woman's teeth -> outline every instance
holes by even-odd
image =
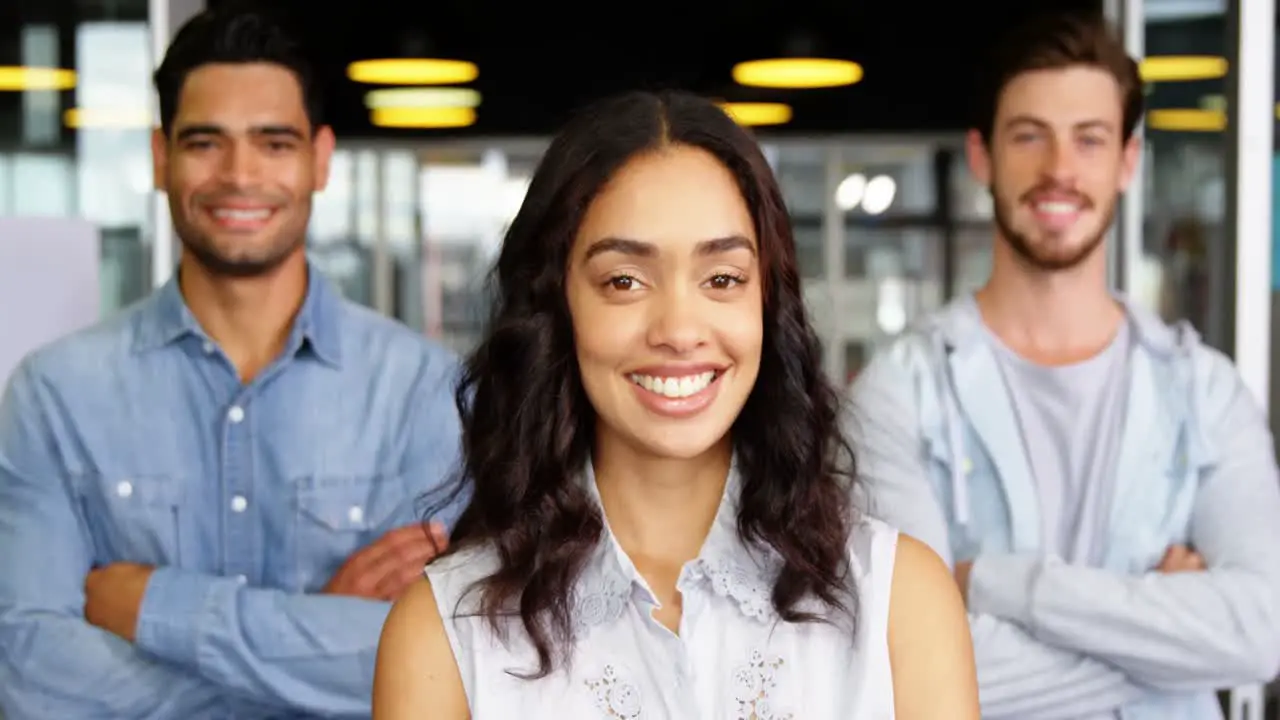
[[[651,392],[670,398],[679,398],[692,396],[705,389],[716,377],[716,372],[708,371],[699,374],[679,377],[658,377],[634,373],[629,376],[633,382]]]

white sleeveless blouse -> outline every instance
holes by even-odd
[[[883,523],[866,518],[856,527],[848,544],[858,588],[857,633],[851,635],[847,623],[783,623],[773,611],[770,595],[778,561],[768,553],[748,551],[736,533],[737,478],[731,475],[719,512],[700,555],[684,567],[677,584],[684,602],[678,636],[650,616],[659,604],[647,584],[608,531],[579,581],[573,615],[577,638],[569,665],[558,664],[548,677],[525,681],[509,674],[531,672],[538,664],[518,618],[510,618],[505,642],[475,613],[477,594],[466,591],[495,567],[493,552],[484,547],[461,551],[426,567],[464,685],[473,720],[541,719],[710,720],[893,720],[894,710],[887,632],[890,593],[898,534]]]

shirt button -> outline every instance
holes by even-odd
[[[207,341],[203,343],[203,351],[207,354],[213,354],[216,348],[212,342]]]
[[[245,418],[245,411],[238,405],[230,408],[228,415],[228,419],[233,423],[239,423]]]
[[[131,482],[127,481],[120,481],[116,487],[116,492],[119,497],[124,498],[130,497],[133,493],[133,486]]]
[[[235,577],[235,579],[239,584],[243,585],[247,583],[247,578],[245,575],[241,574]]]
[[[364,521],[364,513],[362,507],[358,506],[352,506],[348,512],[348,519],[353,524],[358,524]]]
[[[243,513],[247,508],[248,502],[245,497],[237,495],[232,498],[230,507],[235,513]]]

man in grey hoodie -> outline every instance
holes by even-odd
[[[871,363],[854,384],[853,432],[873,513],[928,543],[953,566],[971,615],[984,718],[1207,720],[1222,717],[1214,690],[1272,679],[1280,666],[1280,487],[1268,423],[1227,357],[1204,345],[1189,325],[1172,325],[1108,290],[1104,243],[1118,200],[1139,165],[1143,89],[1136,65],[1102,21],[1053,15],[1019,29],[999,51],[967,149],[972,170],[992,191],[996,221],[992,275],[982,290],[958,300],[900,337]]]

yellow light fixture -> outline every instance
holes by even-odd
[[[348,78],[358,83],[389,85],[448,85],[472,82],[478,77],[479,71],[476,65],[468,61],[426,58],[410,58],[400,59],[390,58],[357,61],[350,64],[347,71]]]
[[[815,58],[779,58],[743,62],[733,66],[732,75],[736,83],[746,86],[774,88],[801,89],[835,87],[855,84],[863,78],[864,72],[859,64],[846,60]]]
[[[59,91],[74,88],[77,82],[75,70],[43,67],[0,66],[0,91]]]
[[[1140,74],[1144,82],[1180,82],[1224,78],[1228,71],[1228,63],[1225,58],[1212,56],[1152,56],[1140,60]]]
[[[409,128],[435,129],[458,128],[470,126],[476,122],[476,110],[469,107],[389,107],[372,109],[370,116],[371,123],[378,127],[411,129]]]
[[[154,124],[151,112],[144,108],[70,108],[63,113],[63,122],[66,127],[74,129],[90,128],[133,129],[151,128]]]
[[[1164,109],[1152,110],[1147,113],[1147,124],[1151,129],[1156,130],[1175,132],[1219,132],[1226,129],[1227,119],[1226,113],[1218,110],[1212,110],[1193,108],[1182,108],[1180,109]]]
[[[430,88],[411,87],[372,90],[365,94],[365,105],[369,110],[387,108],[479,107],[481,99],[480,92],[469,88]]]
[[[772,102],[743,102],[737,103],[728,102],[719,104],[722,110],[740,125],[751,126],[781,125],[790,122],[793,116],[792,108],[788,104]]]

